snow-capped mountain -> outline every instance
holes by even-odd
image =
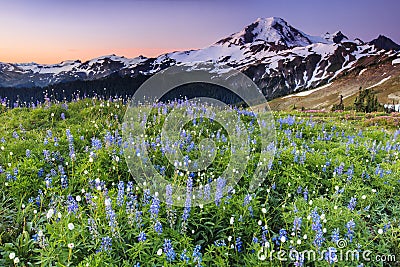
[[[78,61],[67,61],[52,65],[44,65],[33,63],[20,64],[0,63],[0,87],[45,87],[51,85],[56,89],[58,84],[76,81],[92,81],[120,77],[127,77],[150,76],[159,71],[175,64],[196,64],[196,62],[212,62],[218,65],[228,65],[241,71],[248,75],[262,90],[266,97],[270,99],[296,92],[307,90],[329,83],[342,76],[354,71],[365,69],[369,66],[391,61],[400,57],[400,46],[382,35],[370,42],[365,42],[359,39],[349,40],[340,30],[332,34],[326,33],[320,36],[311,36],[288,24],[285,20],[275,17],[258,19],[240,31],[226,37],[207,47],[202,49],[168,53],[155,58],[138,57],[131,59],[114,55],[100,57],[84,62]]]
[[[118,73],[124,69],[130,69],[147,60],[145,57],[139,57],[131,59],[114,55],[107,55],[84,62],[78,60],[72,61],[64,61],[58,64],[44,65],[46,64],[28,63],[17,64],[7,63],[0,63],[0,86],[7,87],[31,87],[36,86],[43,87],[54,84],[68,82],[78,80],[91,80],[104,78],[114,73]]]
[[[280,18],[275,17],[267,18],[266,19],[260,18],[253,23],[246,27],[241,31],[221,40],[217,42],[217,44],[240,45],[251,44],[259,41],[270,45],[274,48],[288,48],[300,46],[306,46],[317,42],[326,43],[324,39],[320,37],[310,36],[298,30],[287,23],[287,22]]]

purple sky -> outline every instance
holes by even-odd
[[[305,1],[297,0],[240,0],[132,0],[71,0],[67,1],[49,0],[5,0],[0,3],[0,62],[23,62],[54,63],[69,59],[80,59],[85,60],[102,55],[114,53],[128,57],[134,57],[140,55],[153,56],[170,51],[200,48],[207,46],[226,36],[238,31],[258,18],[276,16],[284,19],[293,26],[309,34],[316,35],[340,30],[350,38],[358,37],[367,41],[383,34],[400,44],[400,0],[340,0],[336,1],[314,0]]]

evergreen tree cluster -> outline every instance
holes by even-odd
[[[338,104],[334,104],[332,108],[332,111],[344,110],[345,106],[344,108],[343,97],[344,96],[340,95],[340,103]]]
[[[18,88],[4,88],[0,87],[0,106],[5,99],[9,106],[12,106],[14,102],[22,103],[30,103],[43,102],[47,98],[60,101],[65,100],[70,101],[75,97],[79,96],[80,98],[87,97],[100,96],[106,98],[117,96],[127,99],[133,96],[142,83],[146,81],[151,76],[142,75],[138,75],[134,77],[113,75],[103,79],[83,81],[79,80],[70,82],[54,84],[46,87]],[[196,97],[207,97],[216,99],[228,104],[235,105],[244,101],[237,94],[223,87],[209,83],[197,83],[193,83],[185,84],[177,87],[165,94],[160,100],[165,101],[184,98],[184,96],[189,99]]]
[[[356,111],[359,112],[367,112],[365,113],[375,112],[382,109],[382,107],[378,101],[377,97],[371,89],[367,89],[363,90],[361,86],[359,89],[359,93],[354,102],[354,106]]]

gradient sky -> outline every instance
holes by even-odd
[[[296,0],[160,0],[71,0],[65,1],[51,0],[0,0],[0,62],[24,62],[55,63],[71,59],[85,60],[107,54],[115,54],[130,57],[141,55],[149,57],[172,51],[201,48],[207,46],[232,33],[239,31],[259,17],[268,17],[275,16],[284,18],[290,24],[308,34],[317,35],[340,30],[350,38],[358,37],[368,41],[382,33],[400,44],[400,0],[339,0],[335,1],[315,0],[304,1]]]

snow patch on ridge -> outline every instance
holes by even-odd
[[[299,93],[286,96],[282,97],[282,99],[293,97],[300,97],[307,96],[317,91],[325,88],[330,86],[333,83],[329,83],[327,84],[314,89],[305,91]]]
[[[378,86],[382,84],[391,78],[391,76],[389,76],[383,79],[379,82],[365,89],[368,89]]]
[[[359,74],[358,76],[360,76],[368,69],[364,68],[366,69],[362,69]]]
[[[399,64],[400,64],[400,58],[398,58],[392,61],[392,65]]]

